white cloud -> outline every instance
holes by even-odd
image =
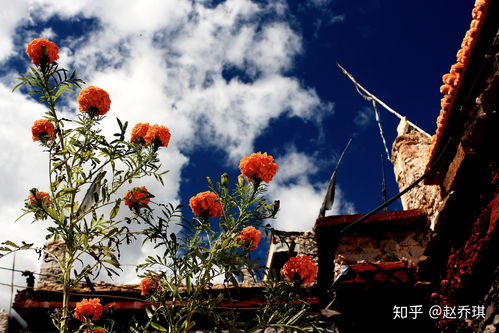
[[[0,20],[3,24],[0,24],[0,62],[1,62],[11,56],[13,52],[14,38],[14,34],[15,28],[22,22],[24,22],[28,19],[23,15],[28,11],[29,5],[27,2],[19,1],[14,2],[6,0],[0,0],[0,6],[2,9],[0,12]]]
[[[0,195],[1,226],[2,230],[0,242],[10,240],[19,243],[24,240],[29,243],[34,243],[40,246],[44,243],[44,231],[49,221],[42,221],[30,224],[31,219],[27,218],[14,222],[21,214],[25,199],[29,193],[30,188],[37,187],[41,190],[47,188],[47,175],[48,169],[46,159],[46,155],[38,144],[32,141],[30,129],[36,119],[40,119],[45,111],[42,106],[17,93],[12,93],[10,88],[0,84],[0,111],[2,116],[1,131],[2,148],[0,154]],[[16,255],[16,269],[39,269],[38,256],[33,252],[24,252]],[[0,308],[7,308],[10,293],[10,289],[4,286],[0,286]],[[0,270],[0,283],[10,283],[11,272],[4,270]],[[13,254],[0,259],[0,267],[12,267]],[[16,272],[14,282],[21,285],[25,285],[25,280]]]
[[[26,22],[41,24],[54,17],[76,24],[80,19],[95,18],[95,27],[81,36],[73,36],[63,39],[65,45],[60,45],[60,65],[78,69],[81,77],[90,84],[102,87],[110,93],[112,101],[110,113],[102,124],[103,132],[109,136],[117,130],[115,117],[130,121],[130,128],[137,122],[151,122],[168,126],[173,134],[169,148],[160,154],[165,168],[170,170],[164,188],[151,181],[144,183],[162,201],[178,201],[179,187],[183,168],[188,162],[188,153],[201,144],[209,144],[226,152],[232,162],[253,151],[254,140],[268,127],[271,120],[283,116],[296,117],[317,122],[332,109],[332,103],[322,103],[314,89],[306,87],[287,73],[293,66],[295,56],[303,51],[301,37],[285,22],[285,5],[280,2],[267,5],[256,4],[248,0],[228,0],[213,8],[204,7],[202,3],[187,1],[143,1],[124,5],[122,1],[67,1],[29,0],[6,4],[3,0],[2,23],[0,30],[0,63],[13,55],[13,40],[30,41],[38,30]],[[13,72],[1,78],[0,90],[1,138],[4,147],[0,153],[0,174],[9,176],[1,178],[0,209],[4,231],[0,240],[25,240],[43,244],[44,223],[30,224],[26,219],[14,224],[13,220],[19,215],[29,187],[47,187],[46,157],[37,144],[30,141],[29,128],[44,112],[41,106],[19,94],[10,92]],[[271,185],[270,196],[281,199],[282,207],[278,222],[283,227],[307,229],[316,217],[326,184],[311,184],[308,177],[317,171],[315,161],[301,153],[292,150],[283,159],[288,165],[282,164],[282,179]],[[124,251],[127,264],[137,264],[150,251],[138,242]],[[226,81],[223,73],[227,66],[236,68],[250,79],[246,81],[236,77]],[[33,255],[22,256],[26,268],[37,269],[37,258]],[[57,29],[46,26],[41,34],[50,38],[58,33]],[[258,17],[271,12],[277,17],[274,21],[261,22]],[[75,101],[68,101],[66,118],[75,117],[69,112],[76,109]],[[133,279],[135,272],[128,269],[119,280],[126,281]],[[8,300],[3,288],[0,295],[0,307],[5,307]],[[10,273],[0,272],[0,282],[8,281]],[[0,266],[10,266],[10,258],[0,259]],[[24,49],[14,51],[24,57]],[[13,32],[22,26],[17,35]]]
[[[339,14],[341,15],[336,15],[332,16],[330,20],[328,21],[331,23],[339,23],[344,22],[345,18],[345,15],[343,14]]]
[[[331,4],[332,0],[311,0],[310,3],[312,5],[318,7],[325,7]]]
[[[357,113],[353,121],[355,125],[361,129],[364,129],[368,127],[372,122],[374,118],[373,114],[373,110],[369,107],[362,107]]]
[[[280,210],[278,214],[274,226],[277,230],[294,231],[311,231],[317,218],[327,189],[328,183],[316,184],[310,181],[310,177],[319,171],[316,165],[323,164],[315,159],[312,155],[297,151],[295,147],[290,147],[284,156],[278,156],[277,162],[280,166],[274,179],[269,185],[269,197],[273,200],[280,200]],[[354,205],[345,199],[341,188],[336,182],[336,188],[333,209],[326,215],[353,214],[355,210]]]

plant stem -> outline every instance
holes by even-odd
[[[61,333],[68,333],[69,317],[69,310],[70,288],[70,268],[69,261],[66,261],[64,265],[63,264],[64,269],[63,280],[63,299],[62,312],[59,331]]]

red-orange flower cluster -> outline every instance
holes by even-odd
[[[150,127],[149,123],[137,123],[133,128],[131,132],[131,137],[130,141],[133,143],[141,144],[145,144],[145,139],[144,139]]]
[[[39,202],[47,206],[50,206],[51,204],[50,195],[46,192],[41,192],[37,191],[34,196],[31,194],[30,193],[28,197],[29,203],[30,205],[37,206],[39,205]]]
[[[167,127],[158,125],[149,125],[149,123],[137,123],[132,130],[131,135],[131,142],[134,143],[146,145],[153,143],[157,148],[162,146],[167,147],[169,143],[171,136],[169,129]]]
[[[142,280],[140,284],[141,290],[141,295],[145,296],[150,294],[152,289],[157,289],[160,281],[159,278],[151,276],[147,276]]]
[[[169,130],[167,127],[158,125],[153,125],[148,128],[148,130],[144,138],[146,144],[154,143],[155,144],[159,147],[161,146],[166,147],[168,146],[171,135]]]
[[[28,55],[31,59],[33,64],[37,66],[43,63],[47,64],[48,63],[52,63],[59,59],[58,48],[56,44],[48,40],[41,38],[37,38],[28,44],[26,51]]]
[[[271,181],[275,175],[278,168],[278,164],[274,162],[273,157],[264,152],[263,154],[259,152],[260,153],[254,153],[249,156],[244,156],[241,160],[239,166],[242,175],[246,177],[251,180],[258,180],[267,182],[267,183]]]
[[[100,88],[94,86],[90,86],[81,91],[77,99],[79,106],[80,111],[85,113],[89,113],[92,117],[98,115],[102,115],[106,114],[109,110],[111,101],[108,93],[104,90]]]
[[[222,204],[217,201],[218,197],[217,194],[209,191],[199,193],[195,196],[190,198],[189,203],[190,206],[194,215],[206,218],[209,217],[216,217],[222,215]]]
[[[98,320],[102,314],[103,310],[103,306],[100,303],[100,299],[96,298],[92,299],[84,299],[76,304],[74,316],[77,319],[81,321],[86,322],[89,317],[94,321]]]
[[[300,280],[302,285],[306,285],[314,282],[317,276],[317,267],[313,260],[308,256],[297,256],[289,259],[284,265],[282,271],[284,276],[289,280],[294,281],[296,277]]]
[[[437,119],[437,130],[432,139],[432,143],[430,146],[430,155],[429,160],[432,161],[435,155],[434,148],[440,140],[443,132],[443,129],[447,123],[450,116],[450,112],[456,96],[456,91],[458,90],[461,83],[464,72],[467,66],[480,29],[490,0],[476,0],[474,8],[472,12],[472,21],[469,29],[466,34],[461,45],[461,49],[456,54],[457,62],[451,66],[450,72],[442,76],[443,85],[440,88],[440,92],[444,95],[441,100],[441,108],[440,113]]]
[[[48,140],[53,140],[55,137],[55,127],[53,123],[46,119],[41,119],[35,121],[32,127],[32,137],[33,141]]]
[[[130,190],[126,193],[124,197],[125,201],[125,205],[129,206],[131,208],[145,208],[149,204],[150,200],[153,196],[150,194],[145,186],[141,186],[143,187],[136,187]]]
[[[244,228],[236,238],[236,241],[240,244],[245,245],[243,246],[248,246],[250,251],[254,250],[257,248],[262,236],[261,231],[257,229],[252,226],[249,226]]]

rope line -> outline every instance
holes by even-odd
[[[357,90],[363,97],[367,99],[366,94],[369,99],[373,99],[382,106],[388,111],[396,116],[400,119],[406,118],[391,108],[378,98],[371,93],[360,84],[350,73],[337,62],[337,64],[345,75],[353,82]],[[407,119],[407,123],[411,125],[411,126],[425,135],[431,138],[431,135]]]
[[[377,104],[375,100],[373,99],[371,99],[375,115],[375,118],[378,125],[380,134],[384,147],[387,157],[387,158],[391,163],[391,160],[389,152],[387,147],[387,143],[385,138],[384,133],[380,119],[379,112],[377,108]]]
[[[12,304],[13,298],[14,288],[15,287],[11,286],[10,300],[9,307],[9,318],[11,317],[12,309]],[[12,286],[14,282],[14,271],[15,265],[16,253],[14,252],[12,264],[11,284]]]

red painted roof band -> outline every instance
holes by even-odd
[[[451,110],[453,109],[456,96],[461,84],[464,72],[465,72],[478,35],[487,12],[490,0],[476,0],[475,5],[472,11],[472,19],[469,30],[467,31],[460,48],[456,55],[457,61],[451,68],[450,72],[442,76],[443,84],[440,88],[440,92],[444,95],[441,101],[441,108],[440,113],[437,119],[437,129],[435,134],[432,138],[432,142],[429,148],[429,162],[431,164],[436,154],[436,147],[439,146],[444,131],[449,119]]]

